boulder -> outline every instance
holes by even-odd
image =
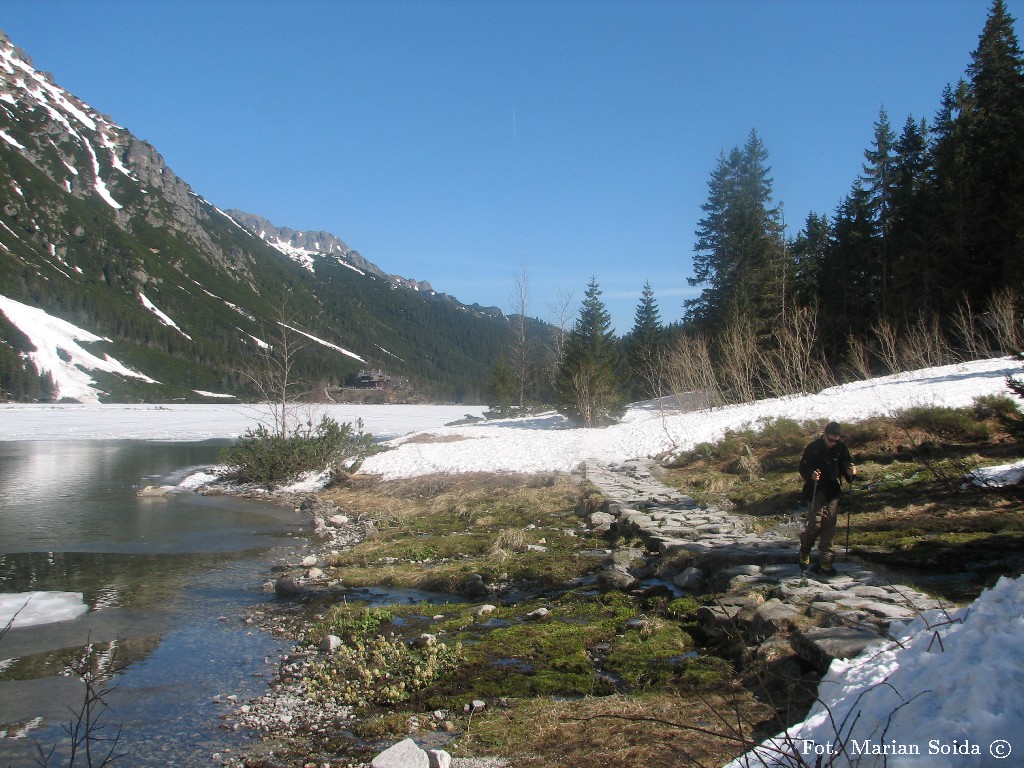
[[[405,739],[377,755],[371,762],[371,768],[432,768],[427,752],[422,749],[411,739]]]
[[[281,576],[274,582],[274,590],[277,596],[284,598],[296,597],[302,593],[302,588],[298,582],[291,576]]]
[[[484,597],[490,593],[481,575],[474,573],[469,576],[463,584],[462,593],[470,598]]]
[[[329,635],[324,637],[319,644],[318,649],[321,653],[335,653],[342,647],[343,641],[337,635]]]

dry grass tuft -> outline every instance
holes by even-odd
[[[629,697],[622,696],[592,697],[570,701],[530,700],[503,711],[495,711],[473,722],[466,749],[478,748],[484,744],[501,745],[501,754],[516,754],[516,768],[550,768],[581,765],[640,766],[647,768],[678,768],[683,765],[721,765],[745,751],[743,739],[755,743],[774,732],[773,710],[742,689],[697,694],[687,693]]]

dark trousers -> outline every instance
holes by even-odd
[[[809,514],[804,530],[800,538],[802,552],[810,553],[817,539],[818,545],[820,567],[827,569],[832,567],[834,556],[833,542],[836,534],[839,497],[827,501],[823,492],[819,491],[812,500]]]

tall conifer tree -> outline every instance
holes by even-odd
[[[878,297],[882,314],[888,314],[891,261],[891,237],[894,221],[895,156],[894,152],[895,136],[891,128],[886,110],[882,106],[875,127],[872,149],[866,150],[863,180],[868,197],[871,215],[875,230],[872,236],[872,270],[877,271],[879,282]]]
[[[600,296],[601,290],[593,277],[589,284],[576,322],[568,337],[557,379],[558,410],[571,418],[578,420],[586,427],[605,426],[625,411],[626,399],[620,350],[611,328],[611,319]]]
[[[769,331],[772,321],[782,310],[784,298],[781,294],[785,282],[777,279],[785,268],[780,211],[774,205],[767,151],[753,129],[743,149],[735,148],[727,155],[722,154],[710,178],[708,201],[702,206],[705,216],[699,223],[693,263],[694,277],[687,279],[691,286],[707,285],[698,298],[686,302],[688,320],[708,328],[721,327],[738,318],[750,319],[763,332]]]
[[[632,392],[635,398],[645,398],[658,396],[660,388],[656,384],[662,362],[664,339],[664,332],[660,318],[660,313],[653,291],[648,280],[644,286],[640,300],[636,310],[633,327],[627,338],[626,346]]]
[[[975,196],[971,220],[971,251],[970,266],[974,275],[972,289],[988,293],[995,285],[1008,280],[1018,284],[1024,276],[1024,61],[1013,26],[1014,19],[1008,14],[1003,0],[993,0],[990,12],[968,70],[971,92],[972,119],[969,129],[968,149]]]

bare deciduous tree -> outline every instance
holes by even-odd
[[[790,311],[787,317],[780,317],[771,346],[761,352],[760,365],[768,390],[777,395],[785,395],[816,391],[833,382],[827,366],[817,352],[818,336],[818,313],[816,307],[800,307]]]
[[[1016,354],[1022,350],[1022,329],[1017,310],[1019,299],[1017,292],[1013,288],[1005,287],[994,292],[989,301],[987,317],[987,323],[993,337],[997,349],[1003,354]]]
[[[515,276],[515,292],[512,302],[513,339],[511,351],[509,356],[512,372],[515,379],[517,404],[521,409],[525,403],[530,370],[530,341],[528,337],[526,326],[526,315],[529,303],[529,283],[525,265],[521,262],[519,271]]]
[[[294,373],[298,353],[309,344],[309,335],[295,327],[295,321],[287,314],[287,300],[277,308],[274,324],[265,330],[267,338],[260,342],[253,366],[238,373],[248,381],[270,407],[273,434],[285,438],[289,436],[299,418],[296,412],[297,399],[310,391],[308,385],[297,379]]]
[[[898,329],[893,321],[887,318],[881,318],[872,328],[872,332],[878,343],[878,356],[891,374],[900,373],[902,369],[900,362]]]
[[[553,328],[547,350],[547,357],[545,372],[550,387],[554,388],[556,377],[564,356],[566,342],[573,320],[573,313],[571,307],[573,300],[573,293],[559,290],[555,302],[549,305],[550,324]]]

